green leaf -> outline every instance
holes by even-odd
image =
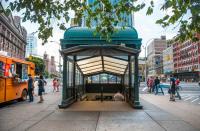
[[[147,15],[151,15],[153,12],[153,8],[152,7],[148,7],[146,14]]]

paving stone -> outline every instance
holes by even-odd
[[[158,124],[153,121],[149,121],[135,120],[103,120],[98,122],[97,131],[163,131],[165,130],[158,125]]]
[[[10,130],[13,131],[25,131],[30,127],[36,123],[38,121],[33,121],[27,120],[29,121],[26,121],[22,123],[16,127]]]
[[[143,106],[143,110],[152,111],[161,111],[161,109],[154,105],[142,99],[140,99],[141,105]]]
[[[77,112],[64,112],[58,111],[60,112],[56,112],[52,114],[44,120],[72,120],[70,121],[77,120],[92,120],[96,121],[98,118],[99,113],[97,112],[84,112],[86,111],[81,112],[75,111]]]
[[[198,131],[200,130],[196,129],[189,124],[183,121],[159,121],[160,124],[168,131]]]
[[[12,120],[0,120],[0,131],[7,131],[19,125],[22,121],[23,120],[18,119],[20,120],[16,119],[13,118]]]
[[[42,121],[28,130],[29,131],[95,131],[96,127],[96,121],[88,121],[72,120],[64,121],[66,120],[53,121],[55,120],[51,120],[49,121]]]
[[[169,113],[161,111],[145,111],[146,113],[152,117],[152,119],[157,120],[172,120],[170,121],[179,120],[181,119]]]
[[[134,111],[130,112],[101,112],[99,120],[151,120],[151,118],[143,111]]]
[[[40,120],[44,118],[54,112],[52,111],[44,111],[37,113],[37,114],[30,118],[28,119],[31,120]]]

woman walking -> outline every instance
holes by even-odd
[[[40,101],[37,103],[42,103],[44,101],[43,97],[42,93],[43,95],[44,89],[44,80],[42,75],[40,75],[38,82],[38,96],[40,96]]]
[[[53,80],[53,92],[56,91],[57,85],[57,79],[55,77]]]
[[[56,83],[57,91],[55,92],[59,92],[59,90],[60,82],[58,78],[57,81],[57,85]]]

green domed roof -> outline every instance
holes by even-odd
[[[119,28],[115,28],[116,30],[116,31],[111,37],[111,42],[106,41],[103,37],[102,39],[100,35],[98,32],[95,36],[95,28],[79,27],[71,27],[67,29],[64,34],[64,38],[62,40],[61,38],[61,43],[62,49],[65,49],[73,46],[82,45],[102,45],[107,44],[120,45],[122,44],[128,47],[139,49],[140,49],[141,45],[141,40],[143,39],[138,38],[138,34],[135,28],[131,27],[127,27],[124,29]]]
[[[94,35],[95,29],[95,28],[79,27],[72,27],[68,29],[67,29],[64,34],[64,39],[77,39],[75,40],[80,39],[100,39],[100,35],[98,34]],[[123,30],[119,28],[116,28],[117,30],[112,36],[111,38],[118,38],[122,39],[120,38],[126,39],[124,38],[129,39],[138,39],[138,35],[136,30],[134,30],[136,29],[132,27],[128,27],[124,29]]]

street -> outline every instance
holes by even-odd
[[[199,131],[200,127],[193,123],[189,123],[185,118],[181,119],[175,115],[156,106],[147,101],[143,95],[141,101],[141,102],[145,109],[140,110],[136,110],[130,107],[129,103],[121,102],[97,102],[89,101],[77,102],[72,105],[66,109],[58,109],[57,105],[59,104],[61,95],[59,91],[54,93],[49,93],[44,96],[45,101],[41,104],[37,104],[37,96],[35,102],[31,103],[27,102],[22,102],[5,107],[0,109],[0,130],[3,131],[67,131],[129,131],[188,131]],[[166,102],[162,102],[167,105],[169,104]]]
[[[184,100],[178,100],[175,102],[169,102],[169,98],[168,94],[164,95],[157,95],[145,93],[140,94],[140,101],[143,106],[143,110],[136,110],[130,107],[129,103],[121,102],[113,102],[83,101],[79,101],[75,103],[68,108],[64,109],[58,109],[58,105],[61,100],[61,92],[54,92],[51,83],[51,79],[47,80],[46,93],[48,93],[44,95],[44,103],[40,104],[36,103],[39,99],[37,95],[35,96],[35,100],[32,104],[27,101],[14,103],[0,108],[0,131],[23,131],[27,130],[34,131],[50,131],[48,130],[57,131],[65,131],[67,128],[67,131],[113,131],[133,131],[131,130],[141,131],[196,131],[200,130],[200,123],[199,119],[200,105],[194,103],[198,103],[199,100],[190,99],[186,100],[187,98],[183,96],[184,93],[189,96],[193,96],[197,95],[196,91],[182,91],[181,94]],[[144,88],[141,84],[141,89]]]
[[[198,83],[183,83],[183,82],[179,85],[183,88],[179,91],[180,94],[182,99],[180,101],[177,97],[176,100],[180,102],[192,104],[200,106],[200,86],[199,88]],[[145,94],[147,93],[147,89],[145,87],[144,82],[142,82],[140,88],[140,92],[141,94]],[[169,98],[170,97],[168,93],[168,88],[163,88],[164,94],[164,95]],[[162,95],[160,92],[158,95]]]

